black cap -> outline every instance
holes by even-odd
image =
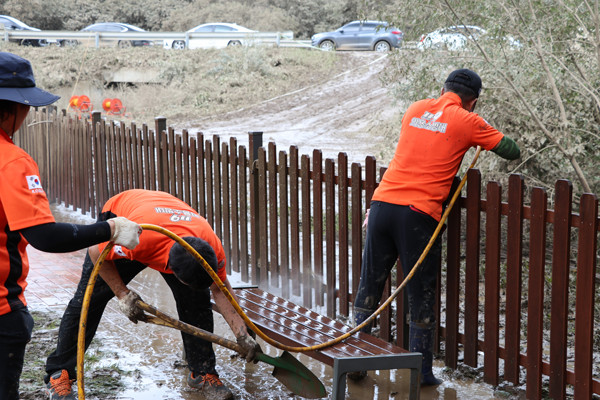
[[[212,277],[206,272],[204,268],[187,249],[178,243],[174,243],[170,250],[168,262],[170,268],[178,279],[184,283],[194,288],[201,289],[208,288],[213,282]],[[200,238],[189,236],[181,238],[185,241],[200,254],[213,270],[216,273],[218,269],[218,260],[214,250],[209,243]]]
[[[36,87],[33,73],[31,65],[29,61],[14,54],[6,52],[0,52],[0,100],[6,100],[31,106],[43,106],[51,104],[60,98],[60,97]]]
[[[471,70],[467,69],[459,69],[450,73],[450,74],[446,80],[446,83],[452,83],[461,85],[469,89],[474,93],[475,97],[479,97],[481,91],[482,85],[481,79],[478,74]]]

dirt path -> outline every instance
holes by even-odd
[[[381,145],[381,138],[368,133],[368,127],[378,120],[390,118],[396,108],[388,91],[382,84],[380,74],[388,64],[387,55],[371,52],[340,52],[338,57],[346,57],[347,70],[337,75],[333,79],[300,89],[229,113],[202,118],[180,126],[175,126],[176,130],[186,128],[192,133],[202,131],[207,138],[215,134],[221,135],[223,139],[235,136],[240,144],[247,144],[247,131],[262,131],[265,144],[273,140],[282,150],[292,145],[298,146],[301,154],[310,154],[313,149],[322,149],[324,157],[337,157],[338,152],[345,151],[351,161],[363,162],[366,155],[375,155]]]

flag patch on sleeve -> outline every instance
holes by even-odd
[[[26,176],[28,187],[31,190],[38,189],[42,189],[42,187],[40,179],[37,175],[28,175],[30,176]]]

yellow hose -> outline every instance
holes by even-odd
[[[270,338],[264,333],[250,320],[213,269],[195,249],[185,241],[167,229],[151,224],[140,224],[142,229],[155,231],[163,234],[174,240],[186,249],[204,268],[244,321],[258,336],[271,345],[279,349],[292,352],[306,352],[324,349],[339,343],[356,333],[370,323],[393,301],[414,275],[417,269],[422,263],[436,240],[450,212],[466,182],[467,174],[465,174],[453,195],[433,234],[425,249],[409,273],[386,301],[368,318],[350,331],[336,338],[318,345],[302,347],[288,346]],[[77,368],[78,394],[80,400],[85,400],[83,371],[84,367],[85,333],[87,313],[91,296],[100,267],[114,243],[110,241],[97,260],[90,276],[84,297],[81,314],[78,339]],[[474,157],[468,169],[474,167],[482,148],[478,146]]]

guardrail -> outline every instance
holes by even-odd
[[[255,41],[262,44],[272,44],[281,47],[311,47],[310,40],[293,40],[293,32],[289,31],[277,32],[231,32],[221,33],[191,32],[94,32],[48,31],[26,31],[0,30],[5,41],[12,39],[45,39],[50,43],[61,43],[65,41],[94,42],[94,47],[100,47],[100,43],[107,40],[118,41],[146,40],[154,42],[160,42],[161,46],[164,40],[181,40],[185,41],[187,49],[190,39],[232,39],[230,40],[243,39],[249,41]]]

